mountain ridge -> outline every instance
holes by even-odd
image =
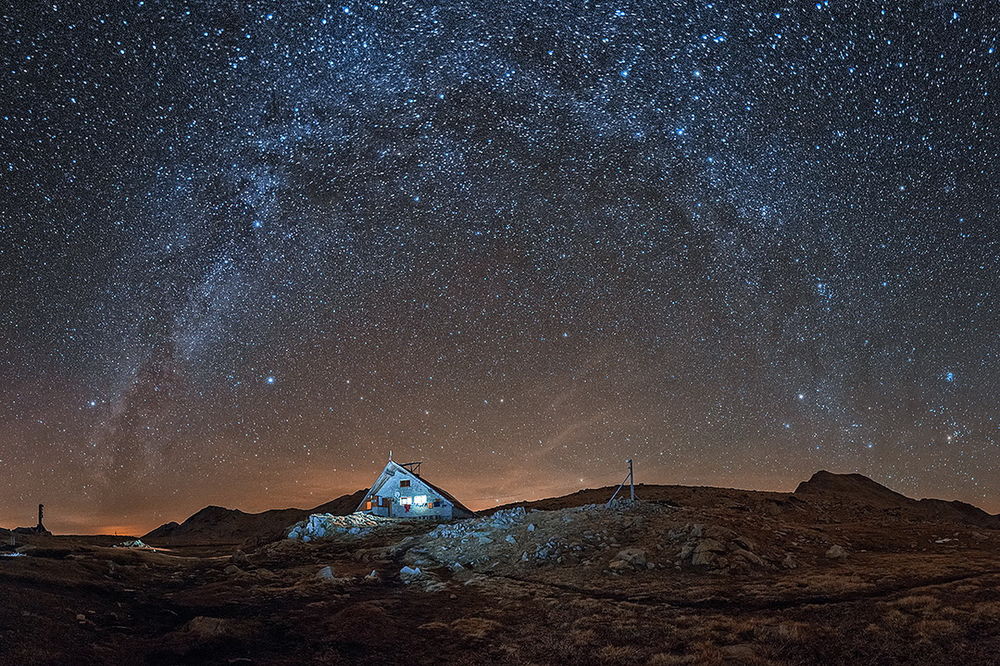
[[[368,490],[362,489],[353,493],[344,495],[309,509],[288,508],[267,510],[255,513],[249,513],[236,509],[231,509],[215,505],[209,505],[199,510],[180,523],[172,521],[159,526],[141,537],[144,541],[186,545],[199,544],[236,543],[257,539],[269,540],[280,536],[285,528],[315,513],[331,513],[335,515],[345,515],[354,511]]]
[[[907,512],[915,518],[941,522],[952,522],[996,529],[1000,529],[1000,514],[991,514],[976,506],[962,501],[931,498],[914,499],[892,490],[860,474],[837,474],[820,469],[809,480],[800,483],[793,494],[800,497],[818,499],[825,497],[862,503],[881,509]]]
[[[859,513],[884,512],[888,515],[916,520],[953,523],[1000,530],[1000,514],[994,515],[966,502],[931,498],[913,499],[858,473],[837,473],[821,470],[798,484],[793,492],[760,491],[706,486],[636,484],[637,496],[641,499],[686,506],[751,509],[777,514],[786,511],[813,510],[848,521]],[[309,509],[273,509],[253,514],[210,504],[194,513],[182,523],[168,522],[141,537],[145,541],[179,545],[229,543],[273,540],[281,537],[286,528],[314,513],[348,514],[354,511],[368,490],[362,489]],[[476,512],[481,516],[516,506],[544,510],[605,503],[616,486],[580,490],[561,496],[506,504]]]

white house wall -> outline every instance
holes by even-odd
[[[420,479],[400,466],[393,464],[386,468],[376,481],[360,506],[359,510],[381,516],[399,518],[450,520],[453,516],[453,505]],[[413,497],[425,495],[428,503],[419,506],[412,502]],[[369,509],[364,508],[373,496],[379,497],[378,504]],[[410,498],[409,510],[405,509],[401,498]],[[389,507],[382,506],[382,498],[391,498],[391,503]],[[410,487],[400,487],[400,480],[410,480]],[[432,505],[435,500],[441,503],[437,508]]]

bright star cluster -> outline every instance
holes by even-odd
[[[16,4],[0,24],[0,277],[5,290],[0,313],[0,524],[25,524],[43,500],[55,530],[144,530],[212,503],[251,509],[314,505],[368,484],[387,456],[426,461],[425,472],[475,507],[618,482],[630,457],[641,481],[787,489],[816,470],[859,471],[909,494],[963,499],[1000,512],[997,384],[1000,379],[998,281],[1000,18],[982,3],[552,2],[155,2]]]

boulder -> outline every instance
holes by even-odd
[[[249,558],[246,553],[239,549],[238,549],[231,555],[230,562],[235,565],[243,567],[248,566],[250,562]]]
[[[627,548],[620,551],[615,558],[616,561],[623,561],[634,567],[643,567],[646,565],[647,559],[646,551],[638,548]]]
[[[748,550],[742,548],[738,548],[733,551],[735,555],[752,564],[759,566],[764,566],[764,560],[754,553]]]
[[[234,564],[229,564],[224,568],[223,573],[227,575],[233,575],[241,573],[242,570]]]
[[[691,563],[696,566],[711,566],[716,560],[717,556],[715,552],[707,550],[696,551],[692,557]]]
[[[252,626],[246,622],[222,618],[203,616],[195,616],[179,632],[175,632],[172,636],[185,635],[204,641],[223,638],[243,638],[250,633]]]
[[[687,537],[687,533],[685,531],[678,529],[672,529],[667,532],[666,537],[668,541],[673,542],[683,541]]]
[[[710,538],[700,539],[694,549],[695,554],[706,552],[720,553],[726,550],[725,546],[718,540]]]
[[[833,545],[826,551],[825,556],[830,559],[839,560],[845,560],[848,555],[844,548],[839,545]]]
[[[410,583],[421,577],[423,573],[419,567],[403,566],[400,571],[400,577],[404,583]]]
[[[789,569],[795,569],[798,565],[796,561],[791,553],[786,553],[784,558],[781,563],[784,568]]]
[[[740,537],[732,530],[720,526],[712,525],[705,528],[703,532],[703,537],[714,539],[721,542],[732,541]]]
[[[334,572],[331,566],[325,566],[317,572],[316,577],[323,580],[330,580],[334,579]]]

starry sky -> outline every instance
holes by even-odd
[[[907,494],[961,499],[1000,512],[998,161],[1000,157],[1000,14],[993,2],[539,2],[245,2],[17,2],[2,11],[0,102],[0,526],[32,524],[36,503],[45,502],[50,530],[141,532],[212,503],[249,510],[317,504],[368,485],[388,458],[425,461],[423,472],[475,508],[619,482],[634,456],[638,481],[788,489],[818,469],[864,473]]]

